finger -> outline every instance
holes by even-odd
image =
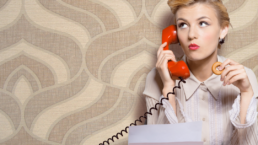
[[[176,58],[172,55],[167,55],[163,56],[159,61],[158,64],[157,64],[159,68],[163,69],[167,68],[167,64],[169,60],[170,60],[174,61],[175,59]]]
[[[162,52],[161,56],[160,54],[157,60],[156,67],[161,68],[162,67],[162,63],[164,58],[165,53],[164,55]]]
[[[167,52],[170,52],[171,53],[171,52],[173,53],[171,50],[163,50],[163,49],[165,47],[164,45],[163,46],[161,45],[157,53],[157,57],[159,57],[159,55],[161,55],[162,53],[167,53]],[[163,46],[164,46],[164,47]]]
[[[166,55],[168,56],[172,56],[175,57],[172,51],[170,50],[162,52],[161,53],[158,57],[157,62],[160,62],[162,58]]]
[[[170,54],[165,54],[160,60],[160,66],[164,66],[162,67],[166,66],[167,68],[167,64],[169,60],[176,61],[175,56]]]
[[[166,54],[173,54],[174,55],[173,51],[171,50],[162,50],[159,54],[159,55]]]
[[[167,42],[163,43],[159,48],[157,54],[157,58],[162,50],[163,51],[164,48],[167,44]]]
[[[157,66],[155,66],[161,69],[166,67],[166,65],[165,67],[163,63],[164,59],[164,56],[163,56],[159,57],[159,58],[157,62]]]
[[[167,43],[166,41],[165,43],[161,44],[158,50],[157,55],[158,57],[160,53],[162,50],[163,52],[164,47],[168,44]]]
[[[176,59],[174,55],[167,55],[165,59],[166,59],[167,63],[168,61],[172,61],[176,62]]]
[[[244,73],[240,73],[242,74],[239,74],[231,78],[228,82],[229,85],[239,80],[241,80],[245,78],[245,74]]]
[[[235,76],[241,74],[245,72],[244,70],[238,69],[239,70],[230,71],[227,75],[224,81],[223,85],[225,85],[229,84],[231,79]]]
[[[227,65],[236,65],[240,64],[230,59],[225,60],[221,65],[220,64],[219,70],[223,70]]]
[[[227,77],[227,74],[231,71],[237,70],[242,68],[242,66],[240,65],[231,65],[225,68],[225,69],[221,74],[221,81],[224,81],[225,77],[226,75]]]
[[[159,61],[161,57],[162,58],[164,55],[173,55],[174,56],[173,52],[170,50],[166,50],[161,52],[160,53],[158,57],[158,59]]]

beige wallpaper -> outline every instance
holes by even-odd
[[[97,145],[130,124],[146,111],[145,102],[142,94],[145,84],[146,75],[155,66],[156,58],[156,52],[161,42],[161,30],[172,23],[173,16],[167,4],[167,0],[0,0],[0,145]],[[239,62],[252,69],[258,77],[258,0],[223,0],[228,9],[233,27],[230,31],[227,42],[223,46],[219,54]],[[169,46],[179,59],[184,53],[177,44]],[[117,145],[126,145],[128,140],[126,135],[112,144]]]

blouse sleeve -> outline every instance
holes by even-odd
[[[174,124],[178,123],[178,117],[177,117],[173,108],[169,101],[165,99],[164,98],[162,102],[163,104],[162,106],[157,104],[158,111],[154,110],[151,111],[152,115],[148,115],[147,118],[147,124]],[[188,117],[185,114],[183,110],[182,105],[178,99],[176,98],[177,107],[179,110],[179,114],[178,115],[186,121],[184,122],[191,122],[192,120]],[[155,107],[155,104],[159,102],[148,96],[146,96],[146,102],[147,110],[148,112],[151,107]],[[159,101],[160,103],[161,101],[161,99],[165,97],[162,94]]]
[[[255,123],[250,126],[250,127],[242,129],[237,129],[237,127],[234,131],[233,129],[233,133],[230,140],[230,145],[257,145],[258,137],[258,129],[257,122],[253,122]]]
[[[147,115],[147,122],[148,126],[150,124],[169,124],[169,122],[165,115],[164,110],[164,108],[159,105],[157,105],[157,110],[152,109],[151,111],[152,115],[148,114]],[[153,98],[146,95],[145,96],[147,110],[149,113],[150,108],[155,107],[155,104],[159,102],[155,99],[153,99]]]
[[[246,116],[246,122],[245,124],[241,124],[240,121],[240,95],[238,95],[234,102],[232,106],[232,108],[229,112],[230,116],[230,119],[233,125],[238,129],[242,128],[246,128],[250,126],[255,123],[255,122],[257,119],[257,101],[256,96],[253,96],[253,97],[249,105]]]
[[[252,70],[248,69],[246,69],[247,74],[253,90],[254,94],[248,108],[246,116],[246,122],[245,124],[241,124],[240,121],[240,97],[241,99],[240,93],[237,97],[234,102],[232,106],[232,108],[229,112],[230,116],[230,119],[232,123],[237,129],[250,127],[251,126],[257,121],[257,102],[258,92],[257,94],[258,89],[257,80],[255,75]]]

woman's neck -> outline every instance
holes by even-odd
[[[212,69],[211,69],[213,64],[218,61],[217,58],[217,49],[213,54],[206,58],[202,60],[197,61],[193,61],[186,59],[186,60],[188,64],[188,66],[190,70],[193,74],[200,82],[204,82],[206,80],[213,74]]]

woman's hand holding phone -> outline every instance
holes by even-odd
[[[167,42],[164,42],[159,48],[157,54],[157,59],[156,68],[158,71],[163,83],[164,87],[164,89],[167,88],[171,88],[171,92],[172,90],[175,85],[176,76],[174,78],[168,69],[168,65],[167,64],[169,60],[176,62],[175,56],[171,50],[163,50],[164,48],[167,44]]]

